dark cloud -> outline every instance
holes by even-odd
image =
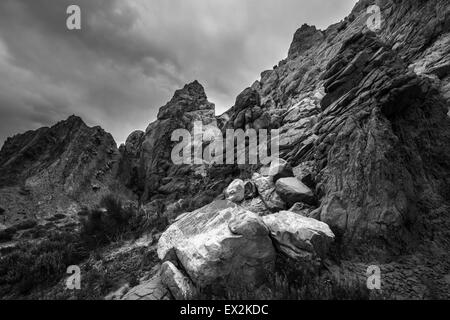
[[[81,115],[89,125],[101,125],[121,143],[136,128],[144,129],[155,117],[160,106],[170,99],[173,92],[185,83],[198,79],[205,87],[210,100],[216,104],[220,113],[233,104],[236,95],[258,78],[261,71],[270,68],[285,56],[295,30],[305,22],[322,28],[341,19],[348,14],[356,0],[106,0],[1,0],[0,5],[0,144],[9,135],[51,124],[72,114]],[[82,10],[82,31],[68,31],[66,27],[66,8],[71,4],[78,4]]]

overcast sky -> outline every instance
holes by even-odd
[[[156,117],[158,109],[171,98],[175,90],[196,79],[203,84],[210,101],[216,104],[217,113],[221,113],[233,105],[236,95],[257,80],[261,72],[272,67],[285,57],[295,30],[305,22],[323,29],[348,15],[356,0],[0,0],[0,146],[8,136],[44,126],[48,126],[73,114],[80,115],[88,125],[99,125],[112,134],[120,145],[133,130],[146,128]],[[68,31],[66,27],[66,9],[71,4],[78,4],[82,11],[82,31]]]

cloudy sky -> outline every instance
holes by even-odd
[[[156,118],[157,110],[169,100],[175,90],[196,79],[204,85],[210,101],[216,104],[218,114],[232,106],[238,93],[258,79],[260,72],[270,68],[285,57],[295,30],[304,23],[313,24],[322,29],[345,18],[357,0],[0,0],[0,145],[11,135],[44,126],[48,126],[73,114],[80,115],[88,125],[100,125],[114,136],[117,142],[121,144],[134,129],[144,129]],[[82,12],[82,31],[69,31],[66,27],[66,8],[72,4],[80,5]]]

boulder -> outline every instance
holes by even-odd
[[[276,212],[287,209],[286,204],[283,200],[278,194],[275,190],[275,185],[270,177],[264,176],[257,174],[255,174],[252,181],[254,182],[261,200],[268,211],[272,212]]]
[[[161,278],[162,282],[168,289],[172,295],[176,300],[193,300],[197,295],[197,291],[195,287],[189,279],[179,270],[176,267],[172,262],[166,260],[161,267]]]
[[[237,203],[241,202],[244,200],[245,196],[245,188],[244,181],[243,181],[239,179],[235,180],[230,184],[226,190],[226,198],[230,201]]]
[[[276,184],[276,190],[279,195],[289,206],[293,206],[295,203],[300,202],[311,205],[316,205],[316,200],[314,194],[311,190],[296,178],[283,178],[278,180]]]
[[[327,224],[314,219],[304,217],[295,213],[287,211],[283,211],[276,214],[270,215],[263,217],[264,222],[270,231],[278,250],[291,258],[305,262],[309,262],[317,258],[323,258],[327,253],[331,244],[334,240],[335,236]]]
[[[276,159],[271,162],[271,163],[269,171],[269,175],[272,179],[272,180],[275,184],[279,179],[287,177],[293,177],[294,175],[292,168],[288,162],[282,159]]]
[[[254,182],[258,192],[260,195],[269,190],[273,189],[275,186],[275,185],[272,180],[268,177],[255,173],[252,178],[252,182]]]
[[[260,217],[256,214],[239,207],[231,201],[218,200],[196,211],[182,215],[177,220],[161,237],[158,244],[158,255],[161,260],[177,263],[181,266],[198,289],[208,288],[214,290],[220,290],[220,288],[232,288],[238,285],[248,287],[256,286],[264,282],[266,274],[273,272],[276,253],[269,236],[269,232]]]

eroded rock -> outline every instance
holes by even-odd
[[[300,260],[304,262],[309,262],[316,258],[324,258],[329,248],[335,237],[328,225],[315,219],[307,218],[292,212],[287,211],[283,211],[276,214],[270,215],[263,217],[264,222],[269,229],[279,251],[294,259]]]
[[[170,294],[162,282],[160,277],[161,276],[157,275],[150,280],[143,283],[138,286],[131,289],[122,297],[122,300],[170,300]]]
[[[172,295],[176,300],[190,300],[195,299],[198,293],[195,287],[191,281],[179,270],[176,267],[171,261],[167,261],[162,264],[161,269],[161,278],[162,282],[168,289]]]
[[[277,181],[276,186],[276,191],[280,196],[287,204],[289,206],[293,206],[295,203],[300,202],[311,205],[316,205],[316,200],[314,194],[310,189],[296,178],[283,178]]]
[[[246,286],[251,287],[262,283],[268,273],[272,272],[274,267],[275,251],[270,239],[268,230],[260,217],[256,214],[245,210],[230,201],[216,201],[209,205],[191,213],[187,213],[180,217],[161,237],[158,244],[158,255],[161,260],[165,261],[169,260],[180,264],[198,288],[208,288],[214,290],[224,287]]]
[[[232,182],[228,187],[225,193],[228,200],[234,202],[234,203],[238,203],[242,202],[245,198],[245,185],[243,180],[237,179]]]

